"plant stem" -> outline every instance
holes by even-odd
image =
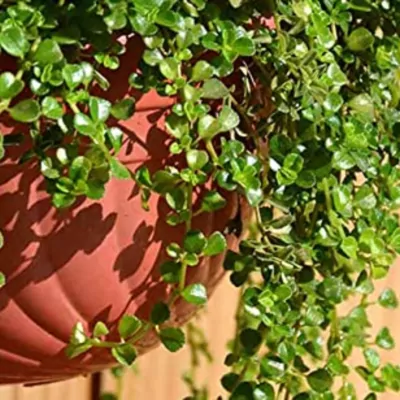
[[[187,206],[189,213],[189,215],[186,221],[186,232],[189,232],[191,229],[192,218],[193,212],[193,186],[192,184],[188,184],[187,189]],[[186,261],[183,261],[181,270],[180,275],[179,288],[179,292],[181,292],[185,289],[187,270],[188,266]]]
[[[290,393],[288,389],[286,389],[284,400],[289,400],[290,396]]]
[[[207,140],[206,143],[206,147],[211,156],[212,159],[214,163],[218,165],[219,163],[218,155],[217,154],[211,140]]]
[[[245,290],[245,285],[241,285],[237,305],[235,315],[235,337],[233,347],[233,354],[236,355],[238,354],[240,342],[239,341],[240,339],[239,334],[241,325],[241,321],[242,303],[242,297]]]
[[[323,181],[323,188],[325,196],[327,209],[328,212],[332,210],[332,203],[331,196],[330,192],[329,185],[327,178],[324,178]]]

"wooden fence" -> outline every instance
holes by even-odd
[[[160,348],[141,358],[138,363],[138,371],[126,373],[121,386],[121,400],[181,400],[187,393],[185,385],[182,381],[181,376],[188,367],[190,357],[188,351],[184,350],[175,354],[171,354]],[[224,282],[217,291],[210,302],[210,311],[202,318],[201,323],[209,339],[211,348],[215,361],[212,365],[204,365],[200,372],[199,379],[208,384],[213,400],[222,393],[219,383],[219,378],[224,372],[223,360],[226,353],[226,343],[234,330],[234,312],[236,307],[237,297],[236,291],[228,282]],[[40,387],[31,388],[13,387],[0,387],[0,400],[98,400],[93,395],[93,379],[79,378],[68,382]],[[384,326],[388,326],[396,339],[400,341],[400,310],[392,311],[376,307],[372,319],[375,331]],[[391,287],[400,294],[400,262],[393,267],[389,277],[377,285],[377,294],[385,287]],[[103,390],[116,391],[116,381],[108,374],[103,374],[100,381]],[[400,364],[400,345],[396,351],[382,353],[382,361],[389,361]],[[365,393],[366,387],[356,375],[353,380],[357,385],[358,394]],[[384,394],[379,397],[380,400],[395,400],[400,398],[400,394]],[[355,356],[354,363],[361,356]]]

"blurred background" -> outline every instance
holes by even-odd
[[[25,388],[21,386],[7,387],[0,387],[0,400],[99,400],[99,391],[104,392],[120,393],[120,400],[181,400],[189,394],[187,386],[182,380],[182,376],[190,367],[190,353],[187,348],[173,355],[161,347],[139,359],[134,369],[125,373],[120,383],[108,372],[96,377],[83,377],[61,383],[30,388]],[[238,291],[225,279],[210,301],[208,308],[196,321],[203,329],[207,337],[214,360],[211,364],[204,361],[195,380],[206,384],[210,391],[209,400],[214,400],[221,394],[225,400],[227,395],[220,386],[219,380],[226,370],[223,364],[226,353],[226,344],[233,334],[235,326],[234,317],[237,303]],[[400,309],[393,311],[376,306],[371,311],[371,321],[373,325],[373,335],[384,326],[389,327],[396,341],[400,342]],[[400,298],[400,261],[392,268],[388,277],[376,284],[376,298],[382,290],[389,287],[395,290]],[[382,362],[390,361],[396,364],[400,363],[400,345],[393,351],[387,352],[381,351]],[[365,385],[359,376],[353,375],[352,380],[356,385],[359,398],[368,393]],[[400,400],[400,394],[381,394],[378,400]],[[353,360],[354,366],[362,358],[361,354],[355,354]],[[352,307],[350,303],[346,308]]]

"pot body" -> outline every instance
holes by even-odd
[[[164,222],[168,207],[162,199],[152,195],[149,213],[142,209],[139,192],[132,181],[118,181],[114,179],[108,184],[105,197],[99,202],[82,200],[68,210],[59,211],[53,208],[46,193],[37,163],[18,165],[19,149],[8,150],[0,168],[0,227],[5,237],[5,246],[0,251],[0,269],[7,277],[7,284],[0,291],[0,384],[23,383],[41,383],[64,379],[80,374],[90,373],[111,366],[114,362],[108,351],[97,349],[70,361],[64,352],[74,325],[80,320],[88,333],[99,319],[114,330],[120,317],[126,314],[134,314],[146,319],[154,304],[168,297],[168,287],[160,281],[159,266],[166,259],[165,248],[172,242],[182,242],[183,229],[169,226]],[[153,172],[168,163],[168,149],[170,140],[164,129],[164,118],[172,101],[151,93],[142,96],[134,93],[138,97],[137,110],[132,118],[120,125],[127,135],[119,158],[133,171],[144,164]],[[128,92],[128,75],[135,70],[142,46],[133,40],[121,61],[121,67],[112,77],[110,99],[122,99]],[[202,215],[194,220],[193,227],[202,230],[207,236],[216,230],[223,230],[229,220],[237,217],[240,208],[237,197],[231,196],[226,207],[220,212]],[[206,285],[210,295],[223,274],[223,255],[203,260],[199,266],[189,270],[188,282],[201,282]],[[172,311],[172,320],[176,325],[185,322],[195,311],[193,306],[179,300]],[[141,353],[157,345],[157,339],[150,333],[138,344]],[[0,128],[6,135],[19,128],[4,121],[0,123]],[[238,237],[229,234],[227,238],[230,249],[238,245]],[[1,67],[3,71],[7,69],[2,62]]]

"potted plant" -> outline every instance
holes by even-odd
[[[385,277],[400,247],[400,230],[396,213],[400,197],[398,164],[399,152],[399,8],[396,3],[355,0],[350,2],[306,0],[249,1],[243,0],[90,0],[1,2],[1,73],[0,77],[1,153],[5,155],[1,168],[0,215],[5,244],[0,254],[4,285],[0,292],[0,382],[43,382],[99,370],[116,362],[130,366],[138,354],[160,342],[170,351],[178,351],[186,341],[180,325],[203,304],[222,275],[222,263],[234,285],[241,288],[237,331],[225,363],[232,369],[221,381],[231,399],[354,399],[358,397],[348,377],[351,369],[347,361],[355,347],[362,350],[366,364],[356,368],[370,389],[369,400],[385,390],[399,391],[400,367],[390,364],[380,365],[379,348],[392,349],[395,343],[387,327],[371,338],[367,312],[374,292],[373,280]],[[378,304],[395,309],[398,298],[389,288],[379,295]],[[357,306],[345,314],[338,307],[351,297],[357,298]]]

